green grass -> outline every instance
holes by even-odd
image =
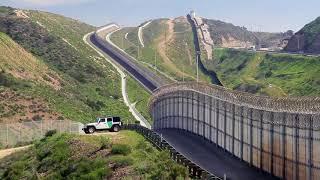
[[[134,121],[133,116],[128,112],[121,95],[121,81],[119,75],[113,67],[103,59],[98,56],[91,48],[84,43],[82,39],[85,34],[94,30],[96,28],[82,22],[54,14],[36,11],[24,11],[31,19],[18,19],[13,15],[11,15],[13,10],[8,10],[5,16],[0,19],[0,31],[6,32],[7,35],[27,51],[31,52],[36,58],[59,76],[61,84],[61,90],[56,90],[46,85],[37,83],[30,79],[23,80],[28,86],[20,88],[8,87],[12,89],[14,88],[20,93],[36,97],[40,97],[49,103],[50,107],[55,111],[62,114],[67,119],[83,122],[88,122],[98,116],[113,115],[117,115],[130,122]],[[21,80],[16,78],[15,82],[21,82]],[[6,23],[10,21],[11,27]]]
[[[207,67],[216,71],[223,84],[232,89],[238,89],[258,94],[261,94],[271,96],[320,96],[320,58],[316,57],[311,57],[280,54],[271,54],[256,52],[249,52],[226,49],[214,49],[214,61],[205,63]]]
[[[306,45],[307,47],[312,45],[313,41],[314,42],[320,31],[320,17],[319,17],[310,23],[306,25],[302,28],[301,32],[303,32],[305,36],[306,40]]]
[[[45,179],[107,179],[111,177],[113,173],[123,171],[124,175],[117,176],[117,178],[124,178],[163,179],[187,178],[187,170],[185,167],[178,165],[170,159],[168,152],[164,151],[160,152],[157,150],[140,135],[132,131],[122,131],[116,135],[98,136],[84,136],[65,134],[55,134],[38,141],[28,150],[16,153],[0,160],[0,179],[19,179],[23,178],[30,179],[36,178]]]
[[[156,65],[159,70],[165,73],[179,81],[185,80],[186,81],[194,81],[196,77],[195,52],[193,42],[193,37],[191,27],[188,23],[184,22],[179,22],[175,21],[175,28],[174,26],[175,37],[174,41],[167,45],[167,55],[179,71],[186,73],[187,75],[183,77],[181,74],[177,74],[177,72],[168,66],[160,56],[158,51],[156,49],[159,37],[164,36],[165,31],[168,27],[165,23],[167,19],[158,19],[152,21],[143,31],[143,37],[145,45],[144,49],[140,44],[138,38],[138,28],[124,28],[118,31],[111,36],[111,40],[118,46],[126,51],[126,52],[140,61],[148,63],[152,65],[152,66]],[[210,81],[208,77],[204,75],[200,71],[200,77],[202,81],[208,82]],[[127,40],[124,38],[127,32],[128,33]],[[154,71],[154,69],[148,68]],[[138,46],[139,48],[139,54],[138,51]]]
[[[143,117],[151,123],[152,123],[152,118],[149,112],[148,103],[151,96],[151,94],[144,89],[140,84],[130,77],[128,77],[127,80],[127,90],[129,99],[131,103],[135,103],[135,105],[136,109],[140,112]]]

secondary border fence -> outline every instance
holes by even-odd
[[[190,177],[198,179],[218,180],[222,180],[222,178],[216,176],[204,170],[196,164],[191,161],[178,152],[167,142],[162,138],[162,136],[151,130],[142,126],[133,124],[125,125],[122,128],[126,130],[133,130],[141,134],[158,149],[161,150],[165,150],[169,151],[170,155],[171,158],[176,162],[188,168],[189,173]]]
[[[81,128],[82,130],[83,125],[78,122],[69,121],[65,120],[42,120],[40,121],[32,121],[12,123],[0,123],[0,146],[5,147],[13,147],[21,145],[40,139],[44,136],[47,131],[52,130],[57,130],[57,132],[65,132],[78,134],[82,133]]]

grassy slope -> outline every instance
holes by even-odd
[[[57,118],[44,101],[38,98],[36,99],[29,97],[22,93],[13,92],[22,89],[34,86],[48,86],[57,90],[61,87],[60,77],[54,71],[50,70],[46,64],[36,58],[30,53],[26,51],[5,34],[0,32],[0,51],[5,53],[0,53],[0,101],[0,122],[4,121],[9,122],[27,119],[35,119],[52,117]]]
[[[118,31],[111,36],[111,40],[121,48],[134,57],[141,61],[146,62],[154,66],[155,64],[155,55],[157,60],[156,63],[158,69],[164,72],[178,80],[182,81],[183,77],[181,74],[177,74],[177,72],[168,66],[160,56],[158,51],[156,51],[156,48],[159,38],[165,36],[165,32],[168,27],[166,23],[167,19],[158,19],[152,21],[143,31],[143,36],[145,47],[143,48],[139,45],[138,36],[138,28],[123,28],[122,30]],[[189,75],[189,77],[185,76],[185,81],[190,81],[194,80],[196,76],[195,60],[192,31],[190,26],[186,20],[183,21],[175,19],[174,24],[175,24],[174,31],[174,38],[171,42],[167,44],[167,55],[180,71],[185,73]],[[207,77],[200,73],[200,78],[204,81],[210,81]],[[128,41],[124,38],[126,33],[128,33]],[[138,59],[138,45],[140,49],[140,55]]]
[[[0,160],[0,175],[1,179],[18,179],[25,178],[30,179],[34,178],[47,179],[94,179],[117,178],[143,178],[152,179],[157,178],[164,179],[173,178],[180,175],[184,178],[187,174],[187,169],[174,163],[169,157],[168,153],[158,151],[140,135],[131,131],[122,131],[115,135],[108,135],[107,138],[102,136],[77,136],[66,134],[50,136],[40,141],[36,142],[34,146],[29,150],[17,153]]]
[[[15,17],[12,12],[14,10],[10,10],[0,21],[0,30],[6,33],[26,50],[30,52],[40,60],[44,62],[51,70],[56,72],[61,78],[62,88],[57,91],[48,86],[31,83],[29,87],[16,88],[20,93],[44,98],[51,106],[51,108],[59,112],[66,118],[73,120],[84,122],[90,121],[97,116],[104,115],[118,115],[126,119],[133,120],[133,118],[122,101],[120,87],[120,78],[112,66],[99,57],[82,41],[83,35],[93,30],[93,27],[77,21],[57,15],[53,14],[35,11],[25,11],[30,18],[24,19]]]
[[[43,76],[46,76],[49,72],[48,67],[25,50],[4,33],[0,32],[0,51],[6,53],[1,53],[0,56],[0,68],[1,70],[5,70],[14,76],[18,78],[24,79],[28,79],[36,81],[43,82],[44,80]]]
[[[259,94],[265,94],[271,96],[320,96],[320,59],[313,57],[282,55],[277,55],[262,53],[257,53],[223,49],[214,49],[215,60],[212,62],[207,62],[205,66],[215,70],[222,81],[228,88],[237,89]]]
[[[152,123],[152,119],[147,105],[148,105],[149,98],[151,97],[151,94],[143,89],[139,83],[132,78],[128,76],[127,81],[127,90],[129,99],[131,103],[135,103],[135,105],[136,109],[140,112],[143,117],[147,119],[150,123]]]
[[[318,18],[306,25],[298,32],[302,32],[305,36],[306,40],[306,48],[309,48],[315,40],[318,35],[319,35],[320,31],[320,17],[318,17]]]

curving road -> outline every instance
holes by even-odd
[[[121,78],[121,86],[122,94],[124,101],[128,108],[129,106],[129,111],[130,111],[137,121],[139,121],[141,125],[147,128],[151,129],[151,125],[150,124],[137,110],[131,103],[128,97],[126,87],[126,76],[124,72],[115,64],[103,53],[96,48],[90,41],[90,37],[94,34],[92,33],[94,32],[86,34],[83,38],[83,41],[92,48],[102,57],[110,63],[117,71],[120,74]]]
[[[219,177],[223,177],[226,176],[228,180],[272,180],[277,178],[262,172],[250,166],[229,154],[222,149],[215,146],[207,141],[202,137],[194,135],[185,131],[174,129],[164,129],[162,130],[158,130],[157,133],[161,134],[164,139],[180,153],[193,162],[198,165],[202,168],[210,173],[214,174]]]
[[[152,92],[159,87],[164,86],[162,85],[168,84],[168,81],[160,77],[154,72],[138,63],[131,57],[122,50],[120,49],[111,42],[107,41],[107,37],[112,33],[120,29],[115,25],[109,25],[102,28],[97,31],[89,37],[88,41],[99,49],[105,53],[120,67],[126,71],[150,92]]]

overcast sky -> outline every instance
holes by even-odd
[[[185,15],[191,10],[195,10],[199,16],[208,18],[221,20],[241,26],[246,26],[249,30],[274,32],[285,31],[291,29],[295,31],[299,30],[307,23],[313,20],[320,15],[320,0],[254,0],[0,0],[0,5],[9,5],[17,8],[32,9],[36,9],[60,14],[77,19],[96,26],[100,26],[112,22],[116,22],[122,25],[129,26],[135,26],[146,20],[163,17],[175,17]]]

